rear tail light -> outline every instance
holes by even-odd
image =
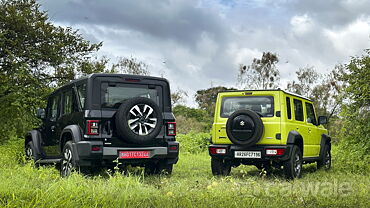
[[[168,122],[167,125],[167,135],[170,136],[176,136],[176,122]]]
[[[91,150],[94,151],[100,151],[101,149],[101,147],[99,146],[92,146]]]
[[[171,150],[177,150],[179,148],[177,146],[173,145],[168,148]]]
[[[90,135],[98,135],[99,133],[99,122],[101,121],[97,120],[87,120],[87,134]]]
[[[277,148],[279,149],[266,149],[266,155],[271,155],[269,156],[276,155],[276,156],[283,155],[285,153],[285,149]]]
[[[226,148],[222,148],[212,147],[209,149],[211,154],[226,154]]]

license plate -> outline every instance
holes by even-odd
[[[259,151],[235,151],[235,158],[261,158],[261,152]]]
[[[149,151],[120,151],[119,154],[119,158],[122,159],[127,159],[144,158],[149,158]]]

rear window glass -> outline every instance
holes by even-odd
[[[102,83],[102,85],[101,90],[102,88],[101,99],[102,107],[109,108],[118,108],[121,104],[124,101],[131,98],[138,97],[143,97],[151,99],[159,105],[160,105],[159,91],[159,87],[157,86],[151,87],[154,89],[150,89],[148,85],[138,85],[114,83]]]
[[[222,102],[221,111],[221,117],[227,118],[228,117],[233,113],[236,111],[241,110],[251,110],[256,112],[262,116],[263,117],[273,117],[274,115],[274,100],[272,96],[246,96],[244,97],[227,97],[223,98]]]
[[[286,97],[286,102],[287,114],[287,118],[290,119],[291,119],[291,109],[290,98],[288,97]]]
[[[295,120],[300,121],[304,121],[303,108],[302,101],[295,99],[294,100],[294,108],[295,116]]]

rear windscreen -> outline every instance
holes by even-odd
[[[124,101],[131,98],[138,97],[143,97],[151,99],[159,105],[161,105],[160,100],[160,92],[161,86],[147,85],[134,84],[112,83],[102,83],[101,88],[102,91],[101,96],[101,103],[102,107],[107,108],[118,108],[122,103]]]
[[[243,97],[224,97],[222,101],[221,110],[221,117],[227,118],[228,117],[233,113],[236,111],[241,110],[251,110],[256,112],[262,116],[263,117],[273,117],[274,115],[274,108],[273,110],[274,104],[273,106],[274,101],[272,96],[247,96]]]

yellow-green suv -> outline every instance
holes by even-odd
[[[236,167],[242,164],[247,165],[254,165],[258,168],[270,171],[272,167],[279,168],[283,167],[286,177],[292,179],[302,176],[302,164],[317,162],[317,167],[322,168],[329,169],[331,165],[331,140],[327,131],[322,124],[327,124],[327,117],[323,116],[316,117],[315,109],[311,100],[302,96],[286,92],[280,89],[278,90],[260,90],[232,91],[222,92],[218,94],[212,130],[212,139],[209,148],[209,153],[211,157],[211,166],[213,175],[227,175],[231,172],[231,167]]]

